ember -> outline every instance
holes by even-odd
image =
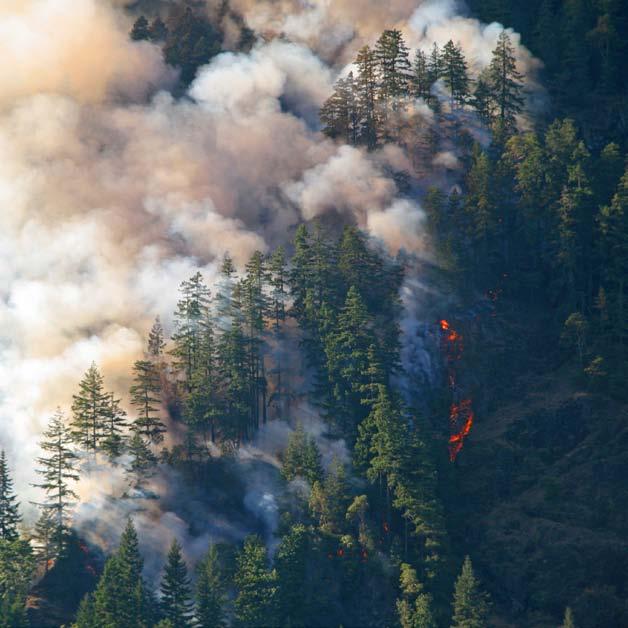
[[[473,428],[474,416],[471,399],[456,400],[457,394],[457,380],[456,363],[461,359],[463,351],[463,337],[451,325],[447,320],[443,319],[439,321],[442,334],[442,345],[447,367],[447,379],[449,386],[453,393],[454,399],[450,408],[449,420],[450,424],[449,453],[450,461],[454,462],[463,447],[464,440]]]

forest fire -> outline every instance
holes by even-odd
[[[467,398],[460,401],[455,400],[458,396],[456,363],[462,358],[463,350],[463,338],[461,334],[451,327],[451,323],[443,318],[439,323],[442,336],[442,345],[447,367],[447,379],[449,387],[453,391],[454,399],[450,407],[449,419],[450,427],[450,434],[448,445],[450,462],[454,462],[463,447],[465,438],[469,435],[475,418],[472,406],[472,400]]]

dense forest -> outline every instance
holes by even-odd
[[[83,374],[66,406],[52,414],[34,460],[37,518],[31,522],[15,490],[9,454],[0,454],[0,626],[146,627],[395,626],[410,628],[513,626],[608,628],[628,626],[628,423],[628,133],[628,7],[620,0],[537,0],[526,3],[471,0],[470,11],[487,23],[497,21],[520,32],[523,43],[543,62],[538,86],[548,100],[540,111],[518,61],[511,31],[502,30],[481,73],[453,34],[428,50],[410,50],[401,31],[391,27],[359,50],[319,110],[319,133],[332,143],[372,154],[391,146],[403,150],[409,165],[388,172],[403,199],[418,199],[423,207],[428,254],[392,253],[376,239],[334,214],[299,223],[284,246],[255,252],[242,267],[226,252],[210,277],[202,266],[180,284],[170,325],[157,316],[146,334],[142,358],[125,367],[132,382],[123,400],[95,361]],[[201,68],[226,49],[225,15],[238,31],[229,46],[248,53],[258,35],[227,1],[208,13],[202,5],[178,2],[168,9],[139,2],[127,9],[134,21],[129,40],[159,45],[165,63],[179,71],[171,94],[181,99]],[[115,542],[98,543],[102,530],[77,525],[78,482],[105,483],[120,477],[125,491],[103,507],[119,514]],[[190,514],[189,529],[198,528],[194,553],[174,533],[153,557],[141,549],[152,511],[167,499]],[[420,326],[408,323],[409,289],[431,296]],[[203,536],[200,530],[216,511],[238,532]],[[456,163],[431,182],[422,169],[445,154]],[[247,491],[251,477],[274,486],[250,506]],[[419,366],[418,355],[429,356],[430,374]]]

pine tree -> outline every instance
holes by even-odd
[[[192,390],[192,386],[195,371],[199,365],[203,322],[206,320],[210,302],[210,292],[205,284],[201,273],[198,272],[188,280],[183,282],[179,289],[181,297],[177,304],[177,309],[175,313],[175,332],[173,336],[174,347],[171,352],[175,359],[175,367],[183,374],[188,393]]]
[[[32,536],[36,561],[44,566],[45,573],[47,573],[57,554],[55,549],[56,523],[54,513],[48,509],[43,509],[35,525]]]
[[[197,567],[196,596],[196,625],[200,628],[223,628],[226,624],[224,609],[225,598],[218,560],[218,553],[216,548],[213,544]]]
[[[510,38],[506,31],[501,32],[489,68],[490,82],[497,115],[498,132],[507,136],[513,133],[516,129],[516,117],[523,109],[524,100],[522,96],[523,86],[521,82],[523,77],[517,70],[514,52]]]
[[[311,485],[316,481],[321,479],[323,474],[320,453],[314,439],[306,434],[301,423],[298,423],[294,432],[290,435],[286,449],[283,455],[281,472],[283,477],[288,481],[292,480],[296,477],[301,477],[307,480]]]
[[[278,626],[277,608],[278,600],[277,575],[275,570],[270,570],[267,566],[266,548],[260,538],[256,536],[249,536],[245,541],[244,546],[237,559],[237,571],[235,577],[235,582],[238,592],[235,604],[235,622],[238,627],[247,628],[253,628],[261,626]]]
[[[423,591],[423,587],[419,581],[415,570],[409,564],[401,563],[400,588],[403,596],[396,603],[398,616],[402,628],[436,628],[437,624],[432,614],[431,607],[431,596]]]
[[[139,545],[137,535],[131,520],[129,520],[122,534],[118,551],[106,561],[104,570],[93,596],[93,605],[87,603],[84,613],[93,612],[93,623],[97,626],[112,626],[146,628],[152,625],[153,616],[150,596],[142,578],[143,560],[139,552]],[[89,616],[84,621],[89,622]]]
[[[358,69],[358,75],[355,82],[355,86],[359,116],[359,130],[360,142],[372,150],[377,144],[379,133],[379,121],[376,109],[378,88],[377,83],[377,67],[374,53],[369,46],[364,46],[358,53],[355,64]]]
[[[307,528],[302,523],[293,526],[283,537],[277,551],[275,563],[276,563],[278,588],[279,608],[282,625],[296,627],[309,625],[308,616],[310,609],[310,586],[307,580],[307,560],[310,542]]]
[[[284,325],[287,315],[288,289],[289,278],[285,253],[283,247],[279,247],[272,255],[269,264],[271,293],[270,298],[270,314],[272,321],[272,328],[273,340],[276,348],[273,367],[271,371],[275,378],[274,390],[269,399],[269,405],[273,404],[276,409],[278,418],[283,418],[286,393],[284,384],[282,380],[283,371],[282,358],[282,342],[284,338]]]
[[[131,39],[135,41],[147,40],[151,38],[150,37],[149,25],[146,17],[142,15],[143,16],[138,17],[133,26],[130,35]]]
[[[18,509],[19,505],[13,489],[13,482],[10,476],[4,449],[0,453],[0,540],[12,541],[18,539],[18,526],[22,520]]]
[[[168,555],[163,577],[161,583],[161,609],[165,618],[171,622],[173,628],[185,628],[191,625],[193,615],[190,582],[185,563],[181,554],[181,547],[175,539],[171,545]]]
[[[147,347],[148,351],[147,352],[150,359],[154,361],[158,361],[162,358],[164,349],[166,345],[164,335],[164,331],[159,316],[157,316],[149,333]]]
[[[157,444],[162,443],[166,429],[159,417],[159,408],[161,404],[161,378],[157,368],[153,362],[145,360],[137,360],[133,366],[134,382],[130,389],[131,403],[136,409],[138,414],[131,427],[132,431],[142,435],[150,444]]]
[[[576,628],[575,620],[572,609],[568,606],[565,610],[565,614],[561,628]]]
[[[489,608],[489,602],[488,595],[481,590],[480,585],[474,574],[470,558],[466,556],[461,573],[456,581],[455,586],[453,609],[452,628],[486,628],[487,624]]]
[[[30,544],[26,540],[0,538],[0,627],[5,628],[28,628],[29,624],[26,612],[26,604],[28,592],[34,573],[35,565]]]
[[[428,62],[426,54],[422,50],[417,50],[413,66],[413,71],[411,81],[411,92],[414,97],[421,98],[427,102],[429,101],[430,95],[431,83],[428,68]]]
[[[115,398],[113,393],[110,393],[107,411],[107,421],[104,427],[102,444],[101,446],[103,450],[109,457],[112,460],[118,457],[123,453],[125,446],[125,437],[122,430],[126,427],[126,413],[120,406],[120,400]]]
[[[476,112],[481,122],[490,128],[494,120],[494,105],[492,97],[491,80],[487,71],[483,71],[478,77],[470,102],[471,105]]]
[[[357,144],[360,133],[358,103],[356,97],[354,74],[350,72],[347,78],[337,80],[333,94],[323,105],[320,111],[320,118],[324,125],[323,132],[328,136],[334,139],[339,139],[351,145]]]
[[[76,470],[76,463],[77,457],[70,447],[73,440],[71,433],[65,425],[63,413],[59,409],[50,420],[47,428],[44,432],[40,446],[46,455],[36,458],[40,466],[36,471],[42,478],[42,482],[33,485],[43,489],[46,494],[46,500],[42,503],[43,508],[53,513],[55,525],[53,540],[56,556],[60,555],[64,547],[70,511],[73,499],[77,499],[77,495],[70,487],[70,483],[78,480],[79,476]]]
[[[109,395],[104,391],[103,378],[93,362],[79,384],[79,393],[73,396],[71,429],[74,442],[79,445],[86,451],[96,452],[101,448],[109,418]]]
[[[430,88],[430,94],[432,88],[437,81],[443,77],[443,59],[441,50],[437,43],[434,43],[430,56],[427,62],[427,68],[428,80]],[[437,102],[435,98],[431,96],[430,100],[433,107]]]
[[[140,434],[134,433],[130,439],[128,445],[128,452],[131,457],[131,461],[129,471],[134,477],[136,486],[141,487],[145,479],[149,478],[153,473],[153,467],[157,464],[157,460],[155,456]]]
[[[468,67],[462,50],[459,44],[454,44],[453,40],[449,40],[443,49],[442,60],[442,70],[444,82],[449,90],[451,97],[451,105],[459,107],[463,106],[466,102],[469,95],[469,81],[467,73]]]

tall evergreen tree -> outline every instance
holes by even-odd
[[[523,91],[522,76],[517,70],[514,52],[510,38],[506,31],[501,32],[489,68],[489,73],[496,110],[498,132],[507,135],[512,134],[516,129],[516,117],[523,109],[524,100],[522,95]]]
[[[223,628],[226,624],[226,618],[224,610],[225,596],[220,571],[216,546],[212,545],[205,556],[200,562],[197,567],[196,594],[196,611],[195,615],[196,625],[200,628]]]
[[[308,615],[311,610],[309,590],[312,586],[308,583],[307,562],[310,541],[307,528],[301,524],[297,524],[290,529],[288,533],[284,535],[277,551],[276,562],[278,589],[279,615],[282,625],[296,628],[309,625]]]
[[[358,53],[355,63],[358,69],[358,74],[355,85],[359,116],[360,142],[372,150],[377,145],[379,133],[379,118],[377,112],[377,96],[378,92],[377,75],[377,64],[374,52],[369,46],[364,46]]]
[[[459,107],[463,106],[467,101],[469,94],[469,81],[467,73],[467,64],[462,50],[459,44],[454,44],[453,40],[449,40],[443,49],[442,60],[442,70],[444,82],[449,90],[451,97],[451,105]]]
[[[36,459],[40,466],[35,471],[42,476],[42,482],[33,486],[42,488],[46,495],[46,499],[42,504],[43,508],[53,513],[55,524],[53,540],[56,556],[60,555],[64,547],[69,520],[70,510],[77,496],[71,487],[71,483],[80,479],[76,469],[77,455],[71,450],[72,436],[65,424],[63,413],[59,409],[50,420],[47,428],[44,432],[40,446],[45,455]]]
[[[134,377],[133,384],[130,389],[131,403],[136,409],[138,414],[131,427],[132,431],[142,435],[150,444],[157,444],[162,443],[166,429],[159,416],[159,408],[161,404],[161,378],[157,367],[153,362],[146,360],[137,360],[133,366]]]
[[[55,542],[56,532],[56,522],[54,514],[50,509],[43,509],[36,523],[32,534],[32,538],[34,549],[34,553],[37,563],[43,565],[45,573],[47,573],[56,556]]]
[[[86,451],[95,452],[100,450],[110,417],[110,397],[104,390],[103,378],[96,366],[93,362],[79,384],[79,392],[73,396],[71,429],[74,442],[79,445]]]
[[[148,628],[152,626],[154,613],[151,604],[151,598],[142,577],[143,560],[140,554],[137,534],[130,519],[122,533],[118,551],[106,561],[104,570],[93,596],[93,605],[87,603],[83,613],[93,612],[93,625],[100,626]],[[88,616],[82,621],[90,621]]]
[[[488,595],[481,590],[480,585],[474,574],[470,557],[466,556],[461,573],[456,581],[455,587],[453,609],[452,628],[486,628],[488,619],[489,605]]]
[[[237,627],[248,628],[253,628],[261,626],[274,626],[278,624],[277,608],[278,604],[278,598],[277,575],[275,570],[270,570],[267,565],[266,547],[258,536],[249,536],[245,541],[244,546],[237,559],[237,571],[235,577],[235,582],[238,592],[235,604],[235,619]]]
[[[19,505],[13,487],[13,481],[9,473],[8,464],[4,449],[0,453],[0,540],[12,541],[18,539],[18,526],[21,521],[21,517],[18,509]]]
[[[191,597],[191,588],[186,566],[181,553],[181,547],[175,539],[171,545],[168,555],[163,577],[161,583],[161,607],[164,617],[169,620],[173,628],[186,628],[192,624],[193,604]]]
[[[21,539],[14,539],[0,538],[0,627],[5,628],[28,628],[29,624],[26,612],[26,604],[28,592],[34,573],[35,565],[30,544],[26,541]]]
[[[399,620],[402,628],[436,628],[437,624],[433,616],[431,609],[432,602],[431,596],[423,591],[423,587],[419,581],[415,570],[409,564],[401,563],[400,586],[402,596],[396,603]]]
[[[148,338],[147,349],[148,357],[154,361],[159,361],[163,355],[164,349],[166,345],[164,331],[159,316],[157,316],[150,330]]]
[[[412,70],[411,84],[411,92],[414,97],[423,99],[427,102],[430,96],[431,83],[428,68],[428,62],[426,54],[422,50],[417,50]]]
[[[171,352],[175,359],[175,366],[183,375],[188,393],[192,390],[195,372],[200,363],[202,340],[202,333],[203,323],[206,319],[210,303],[210,293],[200,272],[196,272],[190,279],[183,282],[179,289],[181,297],[178,302],[174,318],[175,322],[175,331],[172,337],[174,347]]]
[[[113,393],[109,393],[109,399],[107,411],[107,419],[103,430],[102,449],[109,457],[112,460],[118,457],[123,453],[125,446],[125,437],[122,430],[127,426],[126,417],[126,413],[120,406],[120,400],[115,398]]]

